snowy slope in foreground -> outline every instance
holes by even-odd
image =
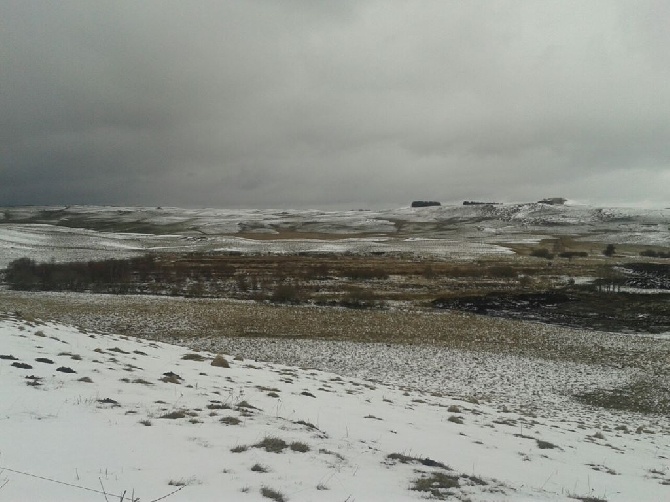
[[[450,500],[570,500],[569,495],[606,500],[667,500],[670,496],[670,450],[666,436],[649,431],[617,430],[614,417],[597,430],[580,428],[578,420],[553,420],[538,416],[526,416],[488,406],[338,376],[334,374],[273,364],[229,359],[230,369],[210,365],[214,354],[198,353],[204,360],[183,360],[188,351],[182,347],[117,336],[83,333],[69,326],[31,322],[0,314],[0,500],[120,500],[120,495],[140,497],[143,502],[155,500],[185,485],[166,500],[269,500],[275,491],[289,501],[391,501],[453,496]],[[261,446],[266,438],[282,439],[266,443],[271,452]],[[49,478],[72,486],[32,477],[27,474]],[[167,372],[172,381],[161,381]]]

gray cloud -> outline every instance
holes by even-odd
[[[670,35],[664,24],[670,9],[663,1],[404,2],[400,1],[276,2],[87,1],[33,2],[4,0],[0,7],[0,204],[81,203],[239,207],[348,207],[405,205],[414,198],[510,200],[532,200],[553,194],[596,203],[666,203],[670,176],[670,54]]]

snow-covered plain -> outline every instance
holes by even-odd
[[[122,494],[149,502],[174,492],[166,500],[279,500],[370,501],[421,500],[433,496],[453,500],[493,501],[514,500],[582,500],[658,501],[670,498],[670,450],[667,418],[609,413],[573,404],[544,413],[542,405],[531,411],[504,405],[504,395],[486,402],[463,398],[469,391],[445,384],[443,392],[422,392],[414,385],[386,384],[314,370],[226,356],[230,369],[211,365],[215,354],[152,341],[81,331],[74,327],[1,314],[0,325],[0,500],[120,500]],[[339,356],[354,358],[367,348],[353,344],[338,346]],[[375,365],[398,358],[397,347],[386,352],[378,345]],[[503,363],[497,370],[485,369],[503,379],[515,376]],[[540,378],[531,393],[555,394]],[[439,379],[450,379],[447,366],[433,384],[439,389]],[[453,354],[452,364],[458,364],[459,354]]]

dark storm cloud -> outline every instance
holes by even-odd
[[[603,203],[666,203],[670,176],[670,89],[670,36],[663,23],[670,12],[666,2],[550,2],[252,1],[226,2],[170,2],[0,1],[0,203],[97,203],[200,206],[319,207],[396,206],[415,198],[510,200],[531,200],[550,195]]]

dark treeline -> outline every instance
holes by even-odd
[[[147,276],[155,271],[157,265],[154,257],[150,255],[125,260],[111,259],[99,261],[56,263],[38,263],[29,258],[22,258],[15,260],[8,265],[5,274],[5,280],[11,288],[17,290],[68,291],[103,290],[111,290],[115,292],[123,292],[123,285],[138,281],[146,280]]]

